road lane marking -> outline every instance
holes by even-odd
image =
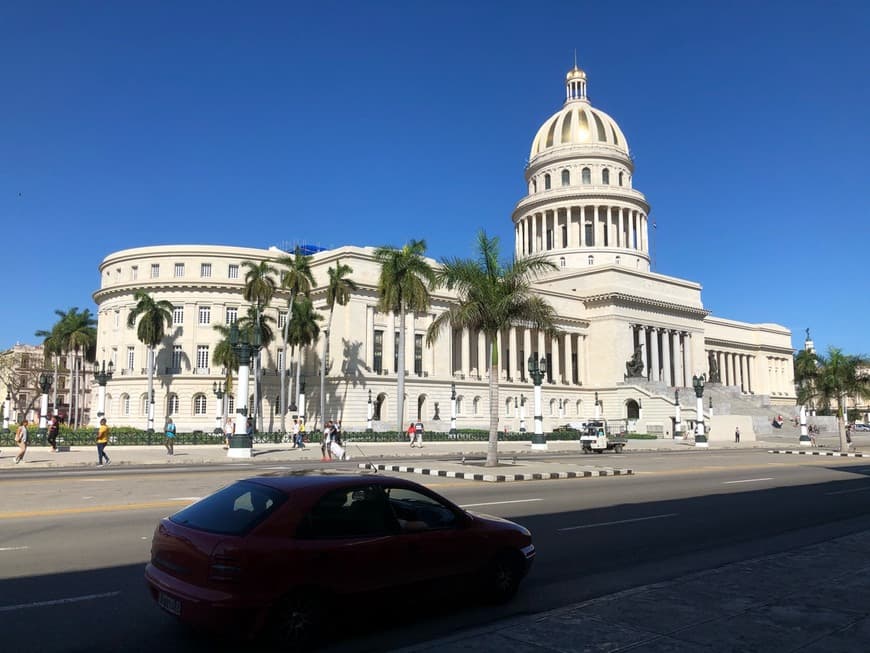
[[[663,514],[631,519],[596,523],[557,529],[557,532],[571,531],[606,526],[617,525],[636,522],[673,517],[678,516],[678,513],[666,513],[668,514]]]
[[[465,508],[485,506],[496,505],[513,504],[529,502],[533,502],[542,501],[542,498],[534,498],[530,499],[512,500],[480,503],[470,504],[464,504],[460,505],[461,508]]]
[[[166,500],[142,503],[107,505],[100,505],[72,508],[25,511],[7,512],[0,512],[0,520],[23,518],[60,516],[82,514],[125,511],[145,510],[159,508],[177,508],[182,501]]]
[[[25,550],[29,549],[29,546],[19,546],[15,547],[0,547],[0,552]]]
[[[121,594],[120,590],[98,594],[86,595],[75,597],[45,601],[5,606],[0,606],[0,612],[8,612],[18,610],[43,607],[73,603],[93,600],[117,596]]]
[[[189,501],[193,502],[201,500],[203,498],[202,497],[195,497],[179,497],[169,498],[168,501]]]
[[[744,483],[757,482],[775,480],[771,477],[767,477],[763,478],[748,479],[731,481],[724,482],[721,484],[733,484]]]
[[[825,495],[829,496],[865,491],[870,490],[870,487],[861,488],[830,492],[826,492]]]

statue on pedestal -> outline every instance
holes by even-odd
[[[626,378],[635,378],[642,377],[644,366],[642,354],[642,345],[637,345],[633,355],[626,363]]]
[[[721,382],[719,369],[717,360],[714,352],[709,352],[708,358],[709,372],[709,382],[714,383],[719,383]]]

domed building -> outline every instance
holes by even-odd
[[[533,138],[525,178],[528,192],[514,208],[515,256],[545,255],[557,268],[536,281],[535,288],[556,309],[560,334],[553,338],[517,323],[499,334],[500,428],[532,429],[531,384],[524,361],[546,359],[547,369],[542,391],[545,430],[600,414],[620,428],[674,436],[676,398],[682,406],[684,420],[698,419],[691,377],[704,373],[709,382],[705,397],[716,397],[717,408],[706,415],[712,438],[730,436],[736,423],[746,439],[765,428],[772,406],[794,406],[791,331],[777,324],[752,324],[712,316],[703,306],[699,283],[651,272],[648,233],[649,202],[633,185],[634,166],[626,137],[614,119],[588,102],[586,73],[576,66],[567,73],[565,104],[542,124]],[[157,355],[155,392],[157,422],[171,416],[181,430],[212,430],[226,406],[219,405],[212,389],[226,376],[211,358],[222,337],[214,327],[231,324],[249,309],[242,297],[244,261],[273,261],[287,255],[285,251],[206,245],[133,248],[108,255],[100,265],[101,287],[93,296],[99,308],[98,352],[115,363],[116,374],[109,383],[106,413],[115,425],[144,425],[147,351],[126,324],[135,291],[142,290],[174,305],[174,324]],[[311,296],[316,309],[325,315],[327,271],[339,262],[350,266],[357,289],[346,306],[336,306],[326,349],[325,415],[320,415],[320,361],[324,353],[323,341],[302,350],[298,371],[306,391],[303,399],[291,381],[290,397],[304,401],[297,409],[312,426],[330,418],[341,419],[347,431],[366,428],[370,400],[376,429],[395,429],[398,317],[377,310],[378,269],[371,247],[347,246],[312,254],[311,265],[316,284]],[[407,315],[404,422],[422,419],[428,429],[448,430],[452,389],[455,385],[459,428],[488,427],[488,347],[483,334],[455,330],[428,346],[424,334],[434,318],[456,298],[448,289],[438,289],[427,314]],[[263,351],[261,429],[278,429],[279,370],[286,364],[294,376],[293,355],[274,342]],[[279,329],[286,318],[288,295],[280,289],[266,311]]]

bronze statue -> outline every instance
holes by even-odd
[[[642,345],[637,345],[633,355],[626,363],[626,377],[631,378],[642,377],[644,366],[642,354]]]
[[[709,370],[709,381],[712,383],[720,383],[720,374],[717,360],[714,352],[709,352],[708,358]]]

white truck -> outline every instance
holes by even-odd
[[[580,425],[580,442],[583,453],[587,454],[593,452],[600,453],[611,450],[616,453],[621,453],[627,442],[626,438],[615,437],[610,434],[606,420],[600,419],[592,419]]]

